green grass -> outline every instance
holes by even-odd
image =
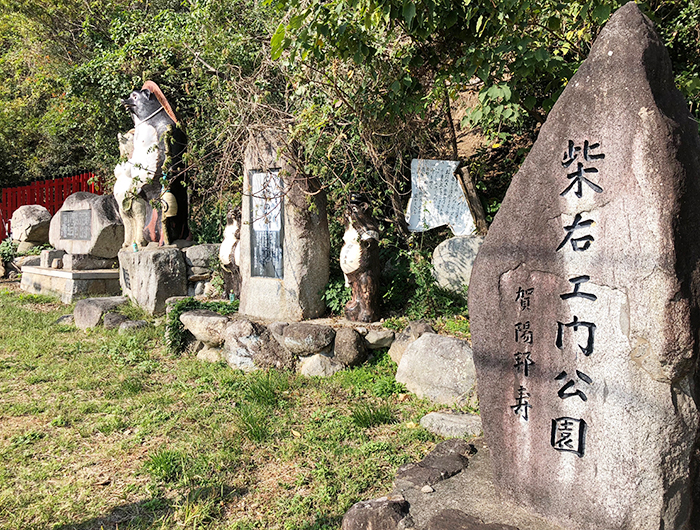
[[[0,290],[0,488],[0,528],[116,530],[113,520],[120,520],[118,529],[153,530],[177,528],[218,529],[339,529],[342,516],[353,503],[388,493],[398,465],[420,459],[439,439],[416,425],[422,415],[435,407],[406,393],[394,380],[395,365],[384,352],[365,365],[322,380],[274,370],[245,374],[220,363],[208,364],[186,355],[172,356],[165,351],[163,326],[125,336],[112,331],[96,330],[87,333],[54,322],[72,309],[55,301]]]

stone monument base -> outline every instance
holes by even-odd
[[[30,266],[22,266],[21,288],[29,293],[50,295],[59,297],[63,303],[68,304],[79,298],[101,295],[117,295],[121,292],[118,269],[69,270]]]

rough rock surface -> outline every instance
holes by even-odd
[[[29,242],[41,244],[49,242],[49,228],[51,220],[51,215],[47,209],[43,206],[34,204],[21,206],[13,212],[11,219],[11,232],[13,240],[21,242]]]
[[[405,464],[399,467],[396,477],[397,485],[407,483],[415,487],[430,486],[455,475],[467,467],[469,455],[475,452],[474,447],[462,439],[451,439],[437,445],[421,462]]]
[[[462,511],[454,509],[447,509],[440,512],[431,518],[426,526],[425,530],[518,530],[517,528],[509,525],[493,524],[487,524],[475,517],[466,514]]]
[[[85,192],[77,192],[67,197],[61,208],[51,220],[49,234],[50,243],[55,248],[71,254],[88,254],[101,258],[115,258],[123,243],[124,237],[124,227],[120,218],[116,202],[113,195],[97,195]],[[61,237],[61,223],[66,223],[68,212],[83,211],[90,211],[90,239],[70,239]]]
[[[482,432],[482,424],[480,416],[471,414],[450,413],[440,412],[431,412],[420,419],[420,425],[427,430],[441,436],[448,438],[462,438],[466,436],[479,436]]]
[[[119,313],[112,312],[108,312],[103,315],[103,325],[105,329],[112,329],[119,328],[121,324],[129,320],[126,316]]]
[[[225,329],[230,322],[229,318],[213,311],[200,309],[198,310],[187,311],[181,314],[179,318],[184,327],[198,340],[210,346],[216,347],[221,345],[224,341],[223,333]]]
[[[165,301],[172,296],[185,296],[187,286],[185,274],[185,265],[181,250],[174,248],[143,249],[135,253],[132,249],[124,249],[119,252],[120,274],[120,283],[123,293],[130,298],[140,307],[152,314],[161,314],[165,312]]]
[[[353,505],[343,518],[341,530],[397,530],[400,523],[408,517],[409,505],[401,495],[388,496],[368,501],[362,501]]]
[[[183,250],[187,267],[192,270],[192,274],[201,274],[205,272],[203,270],[210,271],[212,261],[217,264],[220,244],[202,244],[188,247]]]
[[[392,360],[398,364],[399,364],[404,353],[409,345],[425,333],[435,333],[435,332],[431,325],[426,321],[421,320],[410,322],[407,326],[400,334],[396,336],[389,350],[389,354]]]
[[[299,359],[298,369],[299,373],[308,377],[316,376],[321,377],[328,377],[339,371],[343,370],[346,366],[325,355],[321,354],[317,354],[312,356],[304,357]]]
[[[144,320],[137,320],[135,321],[129,320],[120,324],[119,329],[119,334],[127,334],[132,332],[136,330],[143,329],[148,327],[148,322]]]
[[[249,359],[256,368],[271,368],[293,370],[296,364],[295,357],[275,340],[268,328],[262,325],[242,318],[238,318],[227,325],[222,335],[224,339],[224,352],[227,357],[227,361],[234,367],[239,367],[240,362],[244,366],[249,366]]]
[[[128,303],[127,297],[116,296],[114,297],[92,298],[83,299],[77,302],[74,309],[74,321],[77,328],[84,330],[98,326],[102,320],[105,313],[121,305]]]
[[[335,331],[329,326],[307,323],[291,323],[283,329],[283,338],[284,346],[291,352],[296,355],[303,356],[308,356],[320,353],[330,353],[335,335]]]
[[[571,530],[645,530],[698,528],[700,512],[691,513],[699,418],[696,372],[697,361],[700,200],[700,143],[698,129],[680,92],[676,89],[668,55],[649,21],[632,1],[618,10],[600,33],[587,58],[558,99],[520,171],[516,174],[476,259],[469,289],[472,339],[479,382],[480,409],[487,441],[493,453],[496,482],[503,494]]]
[[[333,354],[333,359],[347,366],[357,366],[363,363],[367,358],[367,350],[364,338],[355,330],[351,328],[341,328],[336,331],[335,336]]]
[[[272,168],[279,168],[279,175],[283,182],[282,257],[283,265],[282,278],[272,277],[252,276],[251,251],[251,241],[253,234],[253,215],[251,209],[251,201],[245,199],[242,204],[242,220],[240,244],[240,269],[241,275],[240,314],[260,318],[293,321],[319,317],[325,313],[326,307],[321,295],[329,277],[330,241],[326,209],[326,193],[316,178],[298,174],[288,158],[284,156],[289,147],[287,140],[279,131],[267,130],[252,135],[244,155],[244,193],[249,195],[252,191],[250,177],[251,173],[264,172]]]
[[[395,338],[395,333],[390,330],[371,330],[366,333],[364,337],[367,343],[367,347],[371,350],[386,348],[391,346]]]
[[[475,392],[476,375],[471,349],[466,342],[458,339],[429,333],[425,333],[409,345],[399,363],[395,380],[406,385],[407,389],[420,397],[425,397],[436,403],[452,405],[468,403]]]
[[[458,236],[445,240],[434,249],[432,261],[435,279],[440,287],[463,295],[466,288],[469,284],[472,267],[484,238],[480,236]]]

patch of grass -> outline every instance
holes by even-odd
[[[176,450],[160,449],[150,455],[144,464],[145,471],[155,480],[167,483],[171,483],[176,482],[184,476],[186,457],[182,452]]]
[[[387,403],[383,403],[376,405],[367,402],[363,402],[356,405],[352,408],[351,417],[354,424],[362,429],[384,424],[396,423],[397,419],[393,407]]]
[[[68,325],[57,334],[55,320],[68,309],[55,303],[30,303],[13,293],[0,294],[0,417],[0,455],[0,528],[76,528],[96,530],[118,516],[120,529],[149,530],[180,528],[219,530],[234,528],[338,530],[345,511],[356,501],[380,496],[389,491],[398,464],[420,460],[438,439],[420,427],[410,428],[431,406],[406,394],[392,379],[396,366],[384,351],[367,364],[326,378],[308,379],[293,373],[271,370],[246,374],[221,363],[204,363],[188,356],[166,355],[162,327],[134,334],[132,339],[101,328],[86,334]],[[376,422],[372,428],[358,427],[352,415],[365,402],[372,403],[367,424]],[[375,410],[386,407],[386,417]]]
[[[269,410],[256,404],[244,403],[236,410],[235,419],[235,425],[240,433],[251,441],[260,443],[266,440],[271,434]]]

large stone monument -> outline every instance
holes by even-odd
[[[245,153],[240,250],[240,271],[241,277],[240,314],[275,320],[298,320],[323,316],[325,304],[320,296],[328,280],[330,243],[326,211],[326,195],[315,178],[299,174],[283,153],[286,146],[283,135],[275,131],[269,130],[252,135]]]
[[[700,145],[698,128],[674,84],[669,56],[649,21],[631,1],[615,14],[597,38],[591,52],[553,108],[523,166],[514,179],[477,258],[471,278],[469,295],[472,337],[484,431],[493,456],[495,479],[502,494],[570,530],[685,530],[699,528],[700,516],[692,505],[696,490],[698,435],[697,379],[700,203]]]
[[[120,290],[116,256],[124,237],[124,229],[113,195],[97,195],[86,192],[78,192],[69,196],[50,222],[49,231],[49,240],[54,250],[42,250],[40,266],[22,266],[21,288],[30,292],[60,296],[63,303],[70,303],[77,298],[90,296],[119,294]]]

